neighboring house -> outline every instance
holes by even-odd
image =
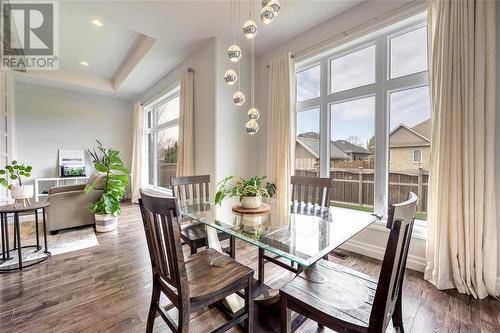
[[[353,144],[348,141],[344,140],[337,140],[333,142],[334,145],[343,152],[348,155],[351,161],[358,160],[368,160],[369,156],[371,155],[369,151],[363,147],[358,145]]]
[[[314,169],[319,167],[319,160],[320,142],[319,133],[309,132],[301,134],[296,138],[295,155],[295,169]],[[334,142],[332,140],[330,147],[330,158],[331,162],[336,161],[346,161],[350,160],[350,157],[335,146]]]
[[[429,170],[430,166],[430,149],[431,143],[430,139],[431,127],[431,123],[430,119],[410,128],[403,124],[401,124],[394,129],[389,135],[390,149],[390,170],[403,172],[406,171],[416,171],[420,166],[425,170]]]

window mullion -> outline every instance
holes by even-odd
[[[376,81],[377,83],[375,103],[375,170],[374,199],[374,209],[375,213],[386,216],[388,201],[388,143],[389,139],[388,134],[389,122],[387,98],[388,97],[385,85],[387,78],[387,41],[385,37],[377,38],[376,45]]]
[[[366,97],[376,95],[377,86],[374,84],[368,86],[356,88],[336,93],[332,94],[328,96],[326,102],[329,103],[340,103],[358,99]]]
[[[326,58],[323,58],[320,63],[320,97],[321,101],[320,106],[320,170],[320,177],[329,177],[330,173],[330,126],[328,107],[326,101],[326,97],[328,94],[328,78],[329,74],[328,61]]]
[[[158,144],[157,135],[157,130],[158,110],[159,106],[155,105],[153,112],[153,122],[152,126],[153,130],[152,141],[153,139],[153,160],[152,158],[153,166],[153,182],[156,187],[158,184],[157,173],[158,175],[157,168],[157,149],[158,151],[157,142]]]
[[[158,131],[158,132],[164,129],[165,129],[180,125],[179,124],[179,118],[177,118],[173,120],[162,124],[158,126],[157,125],[156,131]]]
[[[428,71],[423,71],[425,72],[421,72],[393,79],[387,81],[386,84],[388,90],[396,91],[401,90],[405,90],[419,87],[428,85]]]

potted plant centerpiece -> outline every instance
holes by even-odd
[[[116,229],[119,216],[121,212],[120,201],[123,198],[130,173],[129,169],[119,156],[119,151],[111,149],[105,148],[98,140],[98,145],[97,150],[88,150],[94,161],[94,167],[101,176],[88,183],[85,189],[85,193],[89,193],[99,186],[102,186],[102,193],[96,201],[91,205],[90,210],[94,214],[97,232],[108,232]]]
[[[216,204],[220,204],[226,197],[238,197],[243,208],[250,209],[255,209],[260,207],[262,203],[262,197],[272,197],[276,191],[276,185],[268,182],[264,182],[266,176],[260,177],[256,176],[246,179],[241,177],[233,183],[234,177],[232,176],[228,176],[221,181],[218,185],[218,190],[216,194],[215,201]]]
[[[23,177],[27,178],[31,176],[32,166],[20,164],[14,159],[10,164],[6,165],[4,169],[0,169],[0,185],[5,187],[11,191],[11,196],[14,200],[14,205],[19,201],[23,201],[23,204],[29,203],[29,199],[33,197],[34,193],[34,189],[33,185],[27,185],[23,184]]]

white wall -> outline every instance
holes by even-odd
[[[500,242],[500,57],[499,59],[500,51],[500,2],[496,2],[496,26],[497,24],[496,35],[497,58],[496,87],[497,92],[496,95],[496,128],[495,132],[496,136],[496,168],[496,195],[497,203],[496,207],[497,211],[497,224],[498,242]],[[497,290],[500,290],[500,245],[496,245],[498,246],[498,263],[497,270],[498,268]]]
[[[264,120],[260,122],[261,128],[259,133],[260,149],[257,154],[258,158],[259,174],[265,174],[267,139],[266,130],[267,132],[266,121],[268,114],[267,106],[268,90],[268,71],[267,66],[274,57],[283,55],[287,52],[295,53],[323,41],[333,37],[345,31],[371,20],[376,16],[380,16],[402,6],[405,2],[399,1],[368,1],[350,9],[319,25],[287,41],[268,52],[259,56],[257,63],[257,105]],[[388,235],[388,231],[381,226],[374,229],[368,229],[358,235],[343,246],[350,250],[381,259],[384,253]],[[412,240],[408,261],[408,267],[422,271],[425,267],[425,240],[420,237]]]
[[[250,52],[244,49],[240,63],[240,71],[236,64],[231,64],[227,57],[227,50],[230,44],[223,40],[217,39],[217,67],[215,80],[217,89],[216,138],[216,176],[217,182],[230,175],[237,177],[250,177],[258,174],[257,170],[257,161],[255,157],[257,150],[258,136],[251,136],[246,134],[245,125],[247,119],[247,112],[251,107],[250,78]],[[238,80],[241,85],[241,91],[246,95],[246,102],[241,106],[236,106],[233,102],[233,95],[238,89],[238,82],[232,86],[226,84],[223,79],[224,73],[229,67],[238,73]]]
[[[119,150],[124,161],[130,166],[132,151],[132,118],[133,102],[125,100],[24,83],[16,82],[15,97],[15,118],[14,122],[16,147],[15,156],[18,160],[33,166],[32,178],[58,177],[58,149],[72,149],[85,150],[96,145],[95,140],[99,139],[107,146]],[[89,155],[86,161],[91,165]]]
[[[256,151],[255,144],[258,138],[247,136],[244,127],[247,118],[245,113],[250,107],[250,98],[249,83],[250,79],[249,62],[249,54],[244,50],[241,66],[240,80],[242,78],[241,87],[247,98],[246,103],[238,108],[232,101],[233,93],[237,91],[237,85],[229,86],[224,82],[223,77],[226,70],[230,68],[238,71],[238,67],[227,60],[226,51],[230,44],[222,40],[214,38],[167,74],[150,88],[142,94],[140,100],[147,99],[179,79],[181,71],[191,67],[194,71],[194,158],[195,174],[210,174],[212,179],[210,192],[214,195],[217,182],[229,175],[240,176],[248,176],[257,174],[256,169],[257,162],[250,152]]]
[[[216,74],[216,40],[213,38],[172,70],[141,95],[140,100],[144,100],[154,95],[168,86],[180,78],[181,72],[189,68],[194,69],[194,92],[193,96],[194,102],[194,106],[193,110],[194,114],[193,124],[194,128],[194,166],[195,174],[209,174],[215,180],[215,160],[216,156],[215,145],[216,140],[215,136],[216,86],[215,78]],[[214,185],[212,183],[212,189],[211,193],[213,194]]]

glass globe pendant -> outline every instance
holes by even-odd
[[[245,22],[243,26],[243,33],[247,38],[251,39],[255,37],[257,33],[257,26],[254,20],[249,20]]]
[[[247,134],[251,135],[255,135],[258,131],[258,124],[256,120],[252,119],[251,119],[246,123],[245,127]]]
[[[276,15],[277,17],[280,11],[281,7],[281,6],[278,0],[262,0],[261,5],[263,7],[269,6],[270,7],[273,9],[275,17]]]
[[[244,104],[246,99],[245,95],[240,91],[237,91],[233,96],[233,100],[234,104],[240,106]]]
[[[250,108],[248,112],[248,118],[251,120],[258,120],[260,116],[258,109],[254,108]]]
[[[237,61],[241,58],[242,54],[240,47],[237,45],[231,45],[228,49],[227,54],[231,62],[239,62]]]
[[[272,23],[273,20],[275,15],[274,11],[272,7],[267,6],[261,9],[260,17],[261,21],[265,24],[269,24]]]
[[[237,73],[233,70],[229,69],[231,70],[227,70],[224,75],[224,81],[229,85],[233,85],[236,83],[237,79]]]

